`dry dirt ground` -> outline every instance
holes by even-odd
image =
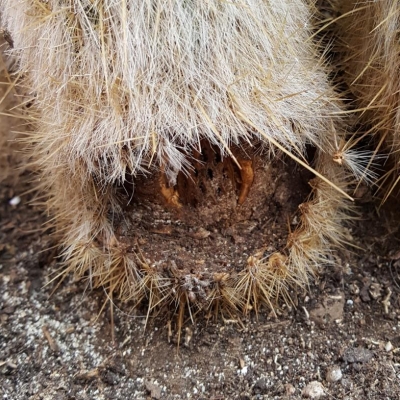
[[[57,259],[49,231],[42,230],[46,218],[32,202],[32,196],[23,193],[29,189],[28,174],[12,173],[0,184],[0,399],[55,399],[59,400],[108,399],[300,399],[304,397],[334,399],[400,399],[400,268],[399,217],[390,204],[380,210],[365,197],[359,204],[362,218],[349,227],[349,233],[357,247],[335,253],[336,267],[322,268],[319,280],[313,284],[308,293],[297,293],[297,308],[282,307],[277,318],[265,312],[247,317],[196,315],[193,323],[188,315],[183,327],[181,344],[178,350],[176,323],[173,303],[169,313],[146,320],[145,310],[134,311],[114,305],[115,338],[113,342],[109,303],[103,291],[91,292],[84,282],[64,281],[52,295],[55,285],[49,278],[57,269]],[[8,117],[0,119],[0,137],[8,137],[12,122]],[[0,167],[5,176],[6,166],[14,165],[14,160],[3,152]]]
[[[171,304],[171,314],[149,320],[145,328],[145,312],[115,309],[115,342],[112,342],[109,303],[102,309],[106,296],[102,291],[90,292],[83,282],[66,281],[51,295],[55,285],[48,278],[57,268],[54,250],[47,250],[51,243],[49,233],[38,231],[45,219],[30,201],[29,195],[23,196],[17,206],[9,202],[26,190],[22,184],[11,185],[6,179],[0,190],[0,391],[2,399],[231,399],[299,399],[319,392],[322,399],[400,399],[400,278],[397,273],[400,247],[395,239],[398,232],[395,216],[385,209],[378,218],[373,204],[363,204],[363,219],[353,226],[351,233],[361,249],[342,251],[337,254],[337,267],[325,269],[308,294],[299,293],[297,309],[283,308],[276,319],[266,313],[238,319],[198,315],[193,324],[188,316],[183,328],[181,344],[177,349],[176,322]]]

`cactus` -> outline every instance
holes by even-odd
[[[258,312],[261,304],[273,309],[279,300],[292,303],[290,292],[293,288],[305,288],[323,263],[329,262],[331,250],[345,242],[342,222],[348,218],[349,201],[347,192],[354,173],[360,175],[362,163],[347,140],[342,114],[343,106],[328,80],[328,70],[320,56],[318,45],[311,40],[314,2],[303,0],[194,1],[72,0],[0,0],[3,24],[12,37],[13,45],[8,54],[17,59],[20,89],[33,104],[28,111],[34,128],[29,138],[31,157],[40,174],[38,189],[47,195],[47,205],[62,251],[63,265],[56,277],[71,273],[80,278],[85,277],[92,287],[105,287],[110,296],[139,305],[146,301],[149,312],[172,303],[183,313],[186,306]]]
[[[389,155],[389,160],[385,166],[385,173],[377,183],[385,200],[393,193],[398,191],[400,164],[400,131],[398,122],[400,115],[399,106],[399,79],[398,75],[399,55],[398,29],[400,25],[400,4],[398,0],[354,1],[337,0],[333,6],[339,16],[329,24],[332,28],[337,41],[335,47],[337,51],[339,68],[343,71],[343,77],[350,90],[357,119],[355,124],[363,134],[372,136],[374,140],[375,153]]]

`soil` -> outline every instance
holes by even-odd
[[[179,349],[173,303],[170,314],[147,319],[145,313],[114,307],[115,342],[112,342],[109,302],[102,291],[90,292],[83,282],[64,281],[52,295],[55,284],[48,281],[57,267],[49,233],[37,233],[45,218],[30,202],[29,196],[22,196],[19,205],[11,205],[9,201],[25,191],[23,184],[12,186],[7,181],[1,186],[0,273],[0,393],[3,399],[159,399],[299,399],[305,396],[340,399],[400,399],[400,291],[398,269],[400,265],[397,216],[385,209],[378,214],[372,202],[360,205],[363,216],[349,230],[359,248],[337,253],[337,267],[324,271],[306,295],[300,297],[297,309],[282,306],[276,318],[264,311],[247,318],[199,315],[185,321]]]
[[[349,225],[349,239],[354,245],[334,253],[337,266],[325,268],[306,294],[297,294],[298,304],[297,309],[282,305],[276,316],[264,310],[246,317],[202,314],[187,316],[181,331],[182,337],[178,348],[177,320],[174,313],[179,305],[171,304],[168,312],[153,318],[140,310],[132,311],[118,304],[111,308],[105,292],[89,290],[84,281],[78,282],[67,279],[59,286],[52,280],[58,268],[57,252],[49,232],[42,229],[47,217],[33,203],[28,173],[4,173],[6,166],[15,166],[17,156],[1,158],[3,176],[0,191],[0,396],[7,400],[42,399],[50,400],[119,399],[290,399],[313,398],[342,399],[400,399],[400,273],[399,216],[396,203],[380,208],[371,200],[369,191],[358,195],[361,218]],[[160,217],[162,230],[171,226],[171,248],[176,248],[177,237],[183,237],[196,226],[187,220],[182,228],[179,224],[165,225],[165,215]],[[215,231],[204,221],[203,229],[216,237],[187,239],[204,243],[204,251],[218,241],[219,230]],[[297,206],[299,198],[294,198],[291,208],[284,210],[275,199],[279,219],[286,219]],[[7,137],[12,128],[10,119],[1,118],[0,137]],[[238,222],[232,233],[233,245],[246,246],[234,237],[244,229]],[[153,241],[170,236],[165,233],[143,239]],[[232,181],[231,195],[241,191]],[[291,176],[281,179],[289,184]],[[154,228],[157,222],[146,221]],[[281,238],[272,244],[279,247]],[[191,204],[189,195],[185,204]]]

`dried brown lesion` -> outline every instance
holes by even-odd
[[[276,166],[272,166],[263,158],[260,150],[257,146],[231,145],[231,151],[234,157],[221,154],[219,147],[207,142],[201,141],[199,149],[195,149],[186,157],[191,166],[184,171],[179,171],[172,183],[167,172],[167,159],[162,166],[155,167],[148,173],[135,176],[128,176],[127,181],[119,191],[121,195],[121,204],[124,209],[136,204],[143,204],[150,209],[159,208],[170,215],[171,222],[177,219],[183,223],[202,227],[208,231],[216,224],[222,224],[224,232],[230,232],[232,226],[239,229],[243,221],[258,221],[256,225],[260,222],[257,216],[263,214],[263,208],[267,214],[276,212],[276,208],[284,200],[280,194],[287,178],[283,178],[280,171],[275,173]],[[135,219],[137,212],[126,211],[126,215],[130,215]],[[292,188],[283,191],[290,196],[294,195]],[[129,202],[127,206],[122,205],[125,200]],[[278,175],[282,176],[277,180]],[[293,185],[297,188],[298,184]]]
[[[219,203],[225,196],[230,196],[230,204],[233,196],[237,196],[236,204],[243,204],[249,193],[254,178],[254,174],[251,160],[235,156],[235,160],[229,156],[223,157],[219,149],[208,142],[202,141],[200,149],[194,149],[191,154],[186,156],[191,165],[187,171],[178,173],[176,177],[176,182],[171,183],[165,171],[165,167],[161,166],[157,175],[158,185],[154,186],[154,191],[157,192],[162,202],[170,208],[181,209],[182,207],[195,208],[201,207],[206,203],[210,205]]]
[[[174,207],[178,209],[182,207],[182,205],[180,202],[179,198],[179,194],[175,186],[171,186],[168,181],[166,174],[162,171],[160,175],[160,191],[162,196],[167,204],[168,205]]]
[[[199,271],[202,265],[211,272],[225,272],[237,269],[239,264],[245,261],[253,252],[266,244],[269,254],[284,251],[287,243],[288,229],[287,224],[298,211],[297,207],[309,194],[310,188],[307,183],[312,176],[294,167],[293,163],[282,156],[268,162],[258,147],[231,146],[234,157],[222,157],[221,153],[209,143],[201,144],[201,148],[187,156],[193,168],[178,173],[172,183],[169,178],[166,159],[163,166],[154,169],[145,174],[128,177],[130,184],[126,183],[123,188],[119,189],[120,201],[124,217],[116,219],[114,213],[112,222],[115,231],[120,232],[119,239],[128,244],[140,242],[140,248],[145,256],[156,263],[159,268],[168,268],[171,257],[182,271]],[[217,255],[210,259],[209,254]]]
[[[216,203],[224,196],[230,193],[237,196],[237,200],[236,205],[242,205],[248,197],[254,181],[255,171],[253,160],[238,146],[232,146],[231,151],[235,158],[228,156],[223,156],[218,148],[207,142],[201,142],[201,150],[194,150],[191,155],[192,168],[188,174],[181,172],[178,174],[176,187],[166,189],[167,184],[163,181],[162,188],[164,197],[167,197],[167,203],[172,205],[171,199],[175,197],[180,199],[180,204],[185,204],[197,207],[205,197],[210,202]]]
[[[241,180],[240,189],[238,200],[238,204],[241,205],[244,203],[249,194],[252,185],[254,180],[254,173],[253,164],[252,160],[238,159],[238,163],[239,163],[241,168],[240,173]]]

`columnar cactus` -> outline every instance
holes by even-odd
[[[46,193],[48,206],[62,250],[63,260],[62,274],[69,272],[88,279],[92,287],[104,287],[113,295],[138,304],[147,299],[150,310],[176,301],[182,313],[186,305],[229,307],[247,312],[263,303],[272,308],[280,298],[290,303],[290,288],[307,286],[309,279],[328,258],[332,249],[343,242],[342,220],[346,218],[348,174],[359,171],[358,159],[348,143],[341,115],[343,108],[327,79],[328,73],[312,37],[313,2],[309,0],[286,0],[206,1],[184,0],[160,1],[106,0],[0,0],[3,26],[13,40],[8,53],[18,61],[21,91],[34,103],[29,110],[34,129],[30,137],[30,153],[40,172],[40,189]]]

